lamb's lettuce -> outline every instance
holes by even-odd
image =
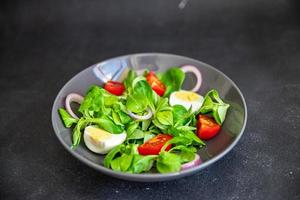
[[[111,110],[111,107],[119,101],[119,97],[116,96],[111,94],[102,88],[101,88],[97,86],[92,86],[88,91],[83,101],[80,106],[78,112],[82,113],[83,117],[98,117],[102,114],[105,113],[106,115],[110,114]]]
[[[134,144],[130,144],[126,146],[123,144],[112,149],[106,156],[104,160],[104,166],[108,168],[111,167],[113,170],[118,171],[133,173],[140,173],[148,171],[152,168],[153,164],[154,161],[157,156],[158,155],[153,155],[143,156],[138,154],[138,150],[137,149],[138,145]]]
[[[78,120],[72,117],[65,109],[61,108],[58,110],[60,115],[65,127],[68,128],[70,128],[72,125],[77,123],[78,121]]]
[[[161,111],[157,113],[156,116],[157,120],[162,124],[164,125],[171,126],[173,125],[173,115],[172,111]]]
[[[206,94],[203,104],[200,110],[200,113],[205,114],[211,114],[214,118],[216,122],[220,125],[224,122],[228,108],[231,106],[223,101],[219,96],[218,92],[217,91],[213,89]]]
[[[159,103],[158,101],[157,106],[154,113],[153,120],[152,119],[153,124],[163,132],[164,132],[170,127],[173,125],[173,114],[172,112],[173,108],[169,105],[168,98],[160,98]]]
[[[149,107],[153,112],[155,109],[155,107],[159,99],[158,95],[155,93],[146,81],[144,77],[136,77],[131,83],[131,85],[128,85],[127,100],[126,106],[128,110],[129,110],[135,113],[141,113],[147,109]],[[128,80],[128,84],[130,83]]]
[[[158,74],[158,75],[160,79],[164,84],[166,86],[166,90],[164,94],[164,97],[168,97],[172,92],[180,90],[184,81],[185,78],[185,74],[180,68],[174,67],[161,74]]]
[[[172,153],[164,151],[159,154],[159,155],[156,162],[156,166],[157,170],[161,173],[169,173],[176,172],[180,171],[181,165],[181,160],[180,156],[174,153]]]
[[[133,158],[133,160],[132,164],[131,169],[130,169],[132,173],[140,173],[149,171],[152,167],[155,159],[157,156],[158,155],[152,155],[144,156],[137,154],[135,154]]]
[[[135,71],[130,69],[126,78],[124,81],[124,83],[127,93],[128,91],[129,90],[133,87],[132,86],[133,81],[137,76],[137,75]]]
[[[182,163],[190,162],[190,161],[194,160],[196,151],[196,148],[191,146],[192,147],[188,147],[184,145],[178,145],[174,147],[168,152],[173,152],[180,156],[181,162]]]
[[[128,96],[126,105],[127,109],[131,111],[132,112],[137,113],[141,113],[145,111],[146,111],[148,105],[148,101],[147,97],[140,93],[133,93],[133,94]]]
[[[125,147],[125,146],[126,145],[122,144],[120,145],[119,145],[115,147],[105,156],[104,161],[104,166],[108,168],[110,168],[112,160],[116,157],[116,155],[122,152]]]

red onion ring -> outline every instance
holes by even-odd
[[[73,118],[78,119],[80,118],[73,112],[71,108],[71,103],[73,102],[77,102],[75,103],[81,104],[81,103],[83,100],[85,98],[80,95],[76,93],[71,93],[68,95],[67,96],[65,100],[65,107],[67,111]]]
[[[148,106],[147,110],[147,114],[146,115],[142,115],[141,117],[141,115],[137,115],[128,110],[128,115],[135,119],[140,120],[145,120],[150,119],[153,115],[153,114],[150,108]]]
[[[201,164],[202,162],[199,155],[197,154],[195,154],[195,156],[194,160],[191,161],[182,165],[181,166],[181,170],[186,170],[194,167]]]
[[[202,82],[202,75],[198,68],[194,67],[196,66],[190,65],[185,65],[181,67],[182,71],[185,73],[189,72],[193,73],[196,77],[197,81],[195,86],[193,86],[195,87],[190,90],[194,92],[195,92],[199,90],[201,86]]]

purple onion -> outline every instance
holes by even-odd
[[[129,116],[130,116],[135,119],[140,120],[146,120],[150,119],[153,115],[153,114],[150,108],[148,106],[147,110],[147,114],[145,115],[137,115],[128,110],[128,112]]]
[[[71,93],[68,95],[67,96],[65,100],[65,107],[67,111],[73,118],[78,119],[80,118],[73,112],[71,108],[71,103],[73,102],[77,102],[75,103],[81,104],[81,103],[83,100],[85,98],[80,95],[76,93]]]
[[[195,154],[195,156],[194,160],[190,161],[191,162],[186,163],[181,166],[181,170],[186,170],[192,168],[201,164],[202,162],[199,155],[197,154]]]
[[[192,65],[185,65],[181,67],[182,71],[185,73],[189,72],[193,73],[196,77],[197,81],[195,86],[193,86],[195,87],[190,90],[194,92],[195,92],[199,90],[201,86],[202,82],[202,75],[198,68]]]

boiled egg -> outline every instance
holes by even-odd
[[[201,107],[203,103],[204,99],[202,96],[192,91],[181,90],[179,91],[178,91],[171,93],[169,101],[169,104],[172,106],[176,105],[180,105],[184,106],[187,110],[192,109],[192,112],[194,112],[198,111]]]
[[[84,142],[88,149],[95,153],[104,154],[108,153],[111,149],[118,145],[123,143],[125,141],[126,137],[126,133],[116,134],[112,134],[102,129],[92,126],[87,126],[84,131]]]

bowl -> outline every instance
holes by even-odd
[[[63,86],[55,99],[52,110],[52,122],[55,134],[63,146],[75,157],[87,165],[107,175],[122,179],[133,181],[149,182],[170,180],[190,175],[196,173],[214,163],[226,155],[237,143],[240,139],[246,126],[247,116],[247,109],[245,100],[241,92],[235,83],[223,73],[210,65],[194,59],[177,55],[157,53],[144,53],[140,54],[135,54],[117,57],[95,64],[87,68],[76,75]],[[204,96],[210,89],[216,89],[223,100],[231,105],[227,113],[226,119],[222,126],[221,132],[214,138],[206,142],[206,146],[198,151],[202,161],[202,163],[196,167],[175,173],[163,174],[152,172],[137,174],[124,173],[114,171],[103,166],[104,155],[96,154],[88,150],[82,142],[76,150],[71,150],[71,129],[65,128],[58,113],[58,109],[64,106],[65,97],[70,93],[74,92],[79,94],[84,95],[90,86],[94,84],[102,86],[107,79],[117,80],[122,81],[126,76],[129,69],[131,68],[138,71],[142,71],[147,68],[156,71],[164,71],[171,67],[185,65],[193,65],[197,67],[202,74],[202,85],[198,92]],[[189,89],[195,84],[196,80],[192,73],[187,75],[182,89]]]

